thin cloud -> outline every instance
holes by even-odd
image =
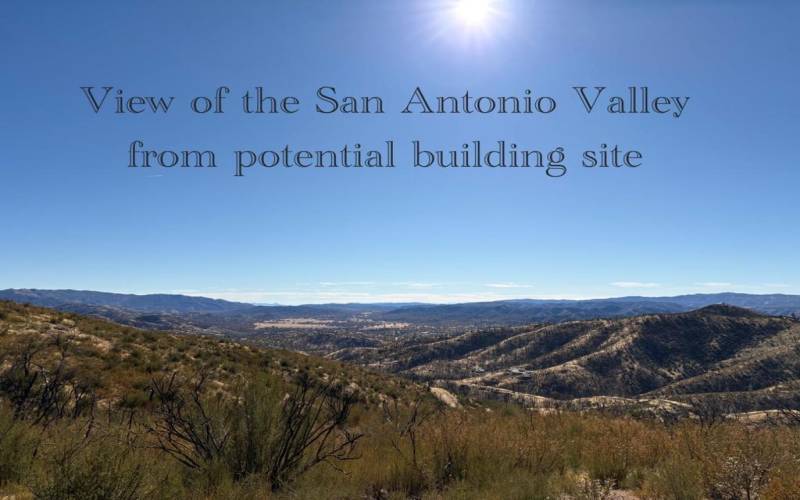
[[[610,284],[615,287],[628,289],[633,288],[657,288],[661,286],[659,283],[648,282],[628,281],[617,281]]]
[[[717,289],[722,288],[732,291],[736,290],[745,293],[757,293],[766,289],[783,289],[792,288],[792,285],[785,283],[774,283],[752,284],[737,284],[729,282],[699,282],[694,284],[695,287],[711,288]]]
[[[488,283],[483,285],[488,288],[507,289],[533,288],[535,286],[531,284],[522,284],[510,282],[506,282],[502,283]]]
[[[320,282],[319,285],[325,287],[350,286],[372,286],[376,284],[375,282],[371,281],[361,281],[339,282],[334,282],[327,281],[323,282]]]
[[[428,289],[437,287],[442,285],[439,283],[417,282],[396,282],[391,285],[405,287],[415,289]]]

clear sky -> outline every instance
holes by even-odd
[[[494,1],[488,16],[460,17],[447,0],[43,2],[4,0],[0,14],[0,287],[72,288],[141,293],[177,292],[259,302],[428,301],[444,302],[525,297],[592,297],[710,292],[800,293],[800,169],[798,165],[798,69],[800,5],[793,1]],[[464,140],[512,141],[531,149],[567,148],[570,171],[562,178],[549,178],[540,170],[411,168],[409,143],[413,138],[441,148],[457,148]],[[397,168],[378,170],[251,169],[243,179],[232,176],[232,151],[240,148],[271,149],[289,145],[311,149],[358,143],[377,146],[389,138],[397,141]],[[526,89],[556,98],[560,108],[550,115],[404,115],[399,112],[417,85],[428,95],[520,95]],[[625,95],[629,85],[648,85],[652,95],[692,97],[682,116],[586,114],[571,88],[606,85],[609,94]],[[216,170],[127,169],[127,145],[137,138],[154,148],[215,149],[220,165]],[[169,115],[93,113],[80,87],[89,85],[122,87],[127,95],[176,96]],[[383,96],[385,115],[328,115],[313,113],[316,88],[334,85],[340,95]],[[577,166],[580,152],[604,142],[644,152],[644,165],[638,169],[594,171]],[[271,94],[298,96],[303,110],[293,115],[244,115],[236,111],[238,94],[259,84]],[[196,95],[211,95],[220,84],[232,89],[223,115],[192,115],[186,103]]]

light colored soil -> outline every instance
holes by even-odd
[[[460,406],[457,398],[451,393],[445,389],[436,387],[432,387],[430,390],[433,395],[443,403],[452,408],[456,408]]]
[[[254,326],[257,329],[279,328],[280,329],[326,329],[333,328],[332,321],[326,320],[319,320],[311,318],[287,318],[282,320],[257,322]]]

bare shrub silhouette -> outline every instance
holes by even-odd
[[[263,383],[249,386],[232,398],[220,393],[212,394],[207,388],[208,377],[205,373],[191,383],[173,375],[152,381],[152,394],[156,404],[155,419],[148,429],[158,448],[191,469],[207,469],[219,463],[224,464],[236,478],[240,479],[252,474],[263,475],[275,491],[320,463],[326,463],[335,467],[336,462],[355,459],[356,444],[364,435],[348,428],[346,424],[351,410],[356,400],[353,394],[333,384],[315,382],[305,374],[298,376],[293,389],[281,399],[275,387],[271,389]]]
[[[7,352],[0,361],[6,361],[9,367],[0,374],[0,395],[10,403],[15,418],[46,426],[56,420],[63,418],[76,418],[87,415],[93,417],[97,399],[92,383],[80,380],[68,366],[70,351],[69,341],[58,335],[50,344],[31,342],[25,344],[16,352]],[[47,353],[49,347],[54,347],[56,352],[54,361]]]

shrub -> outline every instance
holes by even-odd
[[[708,495],[714,498],[733,499],[742,498],[748,500],[757,498],[768,482],[770,473],[780,459],[779,448],[774,431],[770,429],[760,430],[728,425],[709,437],[706,442],[708,446],[704,460],[704,480]]]
[[[156,400],[155,421],[149,429],[157,447],[188,468],[206,472],[215,471],[224,466],[233,480],[242,480],[254,475],[261,476],[275,491],[318,464],[349,460],[353,455],[357,443],[363,434],[352,432],[345,426],[355,400],[352,395],[332,385],[313,383],[308,377],[300,377],[289,394],[282,398],[284,385],[276,380],[262,378],[233,398],[207,391],[205,375],[190,385],[173,375],[164,379],[154,380],[152,387]]]
[[[603,481],[610,481],[616,485],[621,485],[635,468],[647,464],[653,459],[646,448],[654,436],[648,436],[642,424],[637,422],[624,419],[595,421],[588,435],[584,436],[585,445],[583,461],[592,479]]]
[[[470,437],[463,429],[464,421],[457,415],[451,420],[439,419],[438,424],[434,429],[433,438],[432,472],[434,484],[441,489],[453,482],[465,479],[467,477],[471,460]]]
[[[121,441],[119,436],[109,433],[88,436],[81,429],[71,428],[69,433],[61,432],[51,434],[48,441],[40,450],[42,456],[36,472],[28,485],[34,496],[39,499],[50,499],[123,500],[153,496],[167,485],[153,466],[153,461]]]
[[[646,474],[642,488],[642,496],[649,499],[670,500],[699,500],[705,498],[702,480],[697,464],[678,456],[671,456],[655,469]]]
[[[34,432],[28,425],[13,418],[13,413],[3,404],[0,408],[0,486],[22,482],[25,475],[29,468],[33,458],[33,452],[36,442]]]
[[[800,476],[797,470],[798,463],[795,461],[794,463],[783,467],[775,471],[771,476],[770,481],[764,491],[763,497],[770,500],[796,500],[800,489]]]

